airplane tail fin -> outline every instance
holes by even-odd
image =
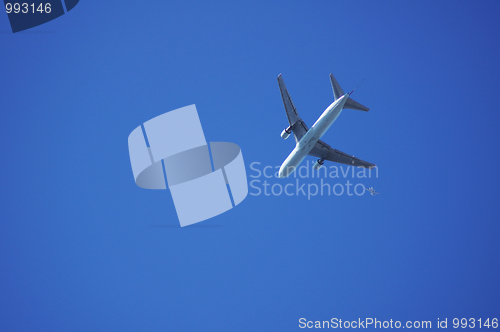
[[[335,99],[336,100],[346,94],[344,92],[337,81],[333,75],[334,74],[330,74],[330,78],[334,95]],[[345,104],[343,108],[358,110],[363,111],[369,111],[369,108],[357,102],[356,101],[349,97]]]
[[[337,81],[333,75],[334,74],[330,74],[330,78],[335,100],[337,100],[345,94],[344,92]]]

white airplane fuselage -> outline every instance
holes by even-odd
[[[327,108],[313,125],[297,143],[294,149],[282,164],[279,171],[279,178],[287,178],[299,165],[305,158],[338,117],[342,111],[343,107],[350,95],[347,93],[331,104]]]

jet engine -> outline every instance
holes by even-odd
[[[324,163],[324,159],[318,159],[313,166],[314,169],[319,170],[322,166]]]
[[[281,137],[286,140],[290,135],[291,131],[291,127],[287,127],[289,128],[284,129],[281,134]]]

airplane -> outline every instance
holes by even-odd
[[[373,187],[369,187],[371,188],[364,188],[368,191],[369,191],[372,196],[375,196],[375,194],[379,194],[379,192],[376,192]]]
[[[287,128],[282,131],[281,136],[283,139],[287,139],[293,131],[296,142],[296,146],[280,167],[279,174],[279,178],[285,178],[292,174],[301,162],[309,155],[319,158],[314,165],[314,169],[320,169],[325,160],[336,162],[349,165],[371,169],[377,165],[356,158],[353,156],[332,148],[320,139],[330,127],[340,114],[344,108],[364,111],[368,111],[368,108],[353,100],[350,96],[354,90],[349,93],[344,93],[334,76],[330,73],[330,78],[335,100],[326,109],[310,129],[300,117],[287,90],[281,74],[277,78],[289,124]]]

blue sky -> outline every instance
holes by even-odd
[[[460,318],[498,318],[500,289],[498,204],[499,114],[496,100],[499,73],[499,2],[445,1],[333,1],[171,2],[81,1],[71,12],[36,28],[12,35],[7,15],[0,15],[2,89],[0,99],[3,115],[0,154],[2,169],[0,224],[0,331],[299,331],[299,319],[316,320],[374,318],[381,320],[432,320]],[[236,208],[196,226],[180,228],[169,191],[142,190],[134,184],[127,148],[127,137],[136,126],[164,112],[195,103],[208,141],[230,141],[240,145],[249,176],[254,174],[249,164],[280,165],[293,148],[292,140],[283,141],[278,134],[288,125],[276,78],[281,72],[294,103],[309,126],[333,100],[328,74],[333,73],[346,92],[366,78],[353,97],[371,109],[369,113],[345,110],[323,139],[335,148],[379,165],[379,178],[350,180],[378,189],[380,196],[281,196],[250,195]],[[271,183],[288,184],[296,180],[267,179]],[[326,179],[330,184],[344,183],[346,179]]]

